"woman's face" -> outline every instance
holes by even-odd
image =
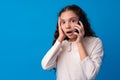
[[[74,33],[74,29],[76,28],[74,28],[78,23],[79,19],[77,15],[72,11],[66,11],[64,12],[63,12],[59,18],[60,18],[60,24],[62,28],[62,29],[67,37],[72,40],[76,39],[77,37]]]

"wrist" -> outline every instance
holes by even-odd
[[[82,45],[83,43],[83,39],[80,40],[75,42],[78,44]]]
[[[60,42],[61,42],[65,39],[63,37],[59,36],[57,40]]]
[[[78,47],[79,46],[82,46],[84,44],[81,42],[77,42]]]

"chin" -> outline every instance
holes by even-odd
[[[70,39],[76,39],[76,36],[66,36]]]

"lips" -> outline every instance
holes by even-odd
[[[74,32],[72,31],[67,31],[66,33],[68,34]]]
[[[73,33],[73,31],[67,31],[66,34],[68,35],[72,35]]]

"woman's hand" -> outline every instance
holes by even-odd
[[[80,25],[78,24],[75,25],[75,29],[77,29],[79,33],[75,32],[73,33],[76,35],[77,35],[76,43],[77,41],[77,43],[82,42],[83,38],[85,33],[83,25],[81,21],[79,21]]]
[[[62,42],[66,36],[65,35],[62,29],[60,22],[60,18],[59,17],[58,24],[58,30],[59,32],[58,41]]]

